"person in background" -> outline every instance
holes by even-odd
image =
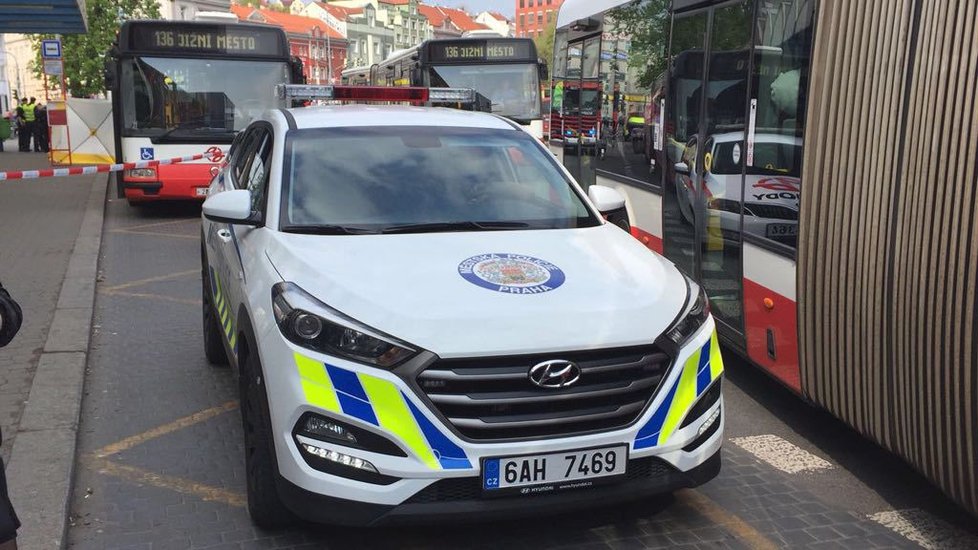
[[[17,550],[17,530],[20,526],[20,522],[9,498],[3,463],[0,459],[0,550]],[[13,338],[22,324],[22,310],[0,283],[0,348],[6,346]],[[2,433],[0,433],[0,442],[2,442]]]
[[[37,115],[36,110],[37,106],[35,97],[30,97],[28,102],[23,107],[25,123],[25,130],[26,136],[25,140],[26,146],[25,150],[29,152],[31,149],[31,141],[35,142],[32,149],[36,152],[40,152],[36,140],[36,125]]]
[[[49,129],[46,104],[38,104],[35,110],[36,120],[35,119],[34,152],[48,152],[48,139]]]
[[[27,104],[27,100],[21,97],[18,101],[18,105],[15,111],[16,115],[16,124],[18,139],[18,148],[20,152],[25,152],[30,150],[30,137],[26,129],[25,108]]]

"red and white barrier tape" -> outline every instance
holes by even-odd
[[[146,168],[161,165],[165,165],[198,160],[206,158],[212,162],[220,162],[224,157],[223,151],[211,147],[206,153],[169,159],[142,161],[118,164],[36,170],[0,172],[0,181],[19,179],[29,179],[78,175],[88,175],[98,173],[113,172],[141,168]]]

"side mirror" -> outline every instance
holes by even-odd
[[[688,175],[690,173],[690,169],[687,163],[683,162],[675,163],[674,168],[677,173],[684,174]]]
[[[540,60],[538,65],[539,81],[545,81],[549,79],[549,76],[547,64],[544,61]]]
[[[234,189],[217,193],[207,198],[202,205],[203,214],[208,220],[221,223],[248,225],[258,225],[257,216],[253,216],[251,205],[251,193],[245,189]]]
[[[615,189],[608,187],[597,185],[591,185],[588,190],[588,195],[591,201],[602,214],[606,214],[625,207],[625,198]]]

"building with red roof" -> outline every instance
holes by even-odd
[[[321,20],[269,9],[258,9],[244,6],[232,5],[230,9],[240,20],[277,26],[285,30],[289,42],[291,54],[301,59],[306,80],[309,84],[323,84],[338,83],[347,53],[348,42],[344,36]]]
[[[418,11],[427,18],[433,29],[435,38],[442,38],[457,37],[466,32],[490,29],[486,25],[476,22],[473,17],[463,10],[459,9],[440,6],[432,6],[419,4]]]

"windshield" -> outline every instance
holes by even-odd
[[[471,88],[492,101],[492,112],[519,121],[527,121],[540,118],[539,77],[537,65],[528,63],[514,64],[448,65],[431,67],[431,87],[452,87]]]
[[[266,109],[279,106],[274,96],[274,86],[288,81],[288,65],[283,62],[144,57],[126,60],[122,65],[121,93],[122,97],[124,136],[161,136],[165,132],[177,139],[199,134],[226,134],[241,129]]]
[[[800,172],[802,157],[802,146],[798,143],[783,143],[758,141],[754,145],[753,165],[747,167],[747,174],[758,175],[785,175],[800,177]],[[739,141],[719,143],[716,148],[711,172],[718,175],[740,174],[742,160],[746,155],[741,152],[742,145]],[[763,139],[758,135],[757,140]]]
[[[302,130],[290,132],[289,159],[283,199],[283,229],[296,231],[298,226],[339,226],[377,232],[414,224],[461,224],[475,222],[481,226],[462,229],[513,228],[557,229],[599,225],[554,161],[529,135],[511,130],[416,127],[406,126]]]

